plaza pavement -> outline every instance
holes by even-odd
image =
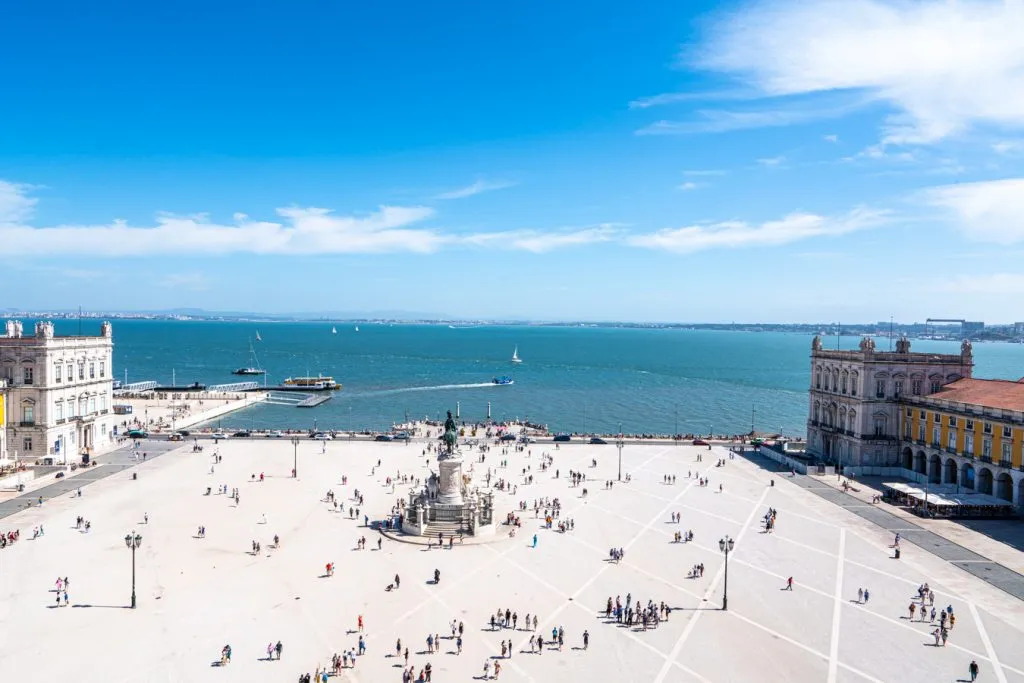
[[[210,475],[213,447],[196,454],[187,446],[88,485],[79,499],[68,493],[0,520],[0,529],[21,528],[22,540],[0,552],[0,681],[73,676],[79,683],[143,681],[295,681],[298,675],[329,664],[331,653],[355,649],[357,617],[365,617],[367,654],[335,681],[401,681],[401,660],[390,657],[400,637],[417,672],[431,661],[434,681],[468,681],[482,675],[484,660],[500,653],[500,640],[513,640],[514,654],[503,663],[502,681],[953,681],[966,678],[967,664],[976,658],[984,680],[1024,683],[1024,603],[906,541],[900,561],[891,558],[891,533],[742,458],[728,459],[727,450],[682,446],[626,446],[623,465],[633,481],[603,488],[618,470],[614,445],[533,446],[531,455],[494,449],[474,468],[477,481],[488,467],[518,486],[518,494],[497,493],[499,520],[521,500],[559,496],[576,529],[565,534],[542,529],[532,512],[522,513],[523,526],[515,539],[501,526],[493,543],[439,550],[385,540],[377,552],[377,533],[322,501],[329,488],[347,508],[356,487],[366,496],[361,512],[381,518],[410,486],[385,487],[384,476],[427,473],[422,443],[333,442],[300,444],[297,480],[289,478],[293,452],[289,441],[269,439],[220,443],[221,462]],[[604,622],[606,598],[630,594],[642,603],[665,601],[675,609],[669,621],[648,632]],[[565,627],[566,648],[529,655],[528,631],[489,631],[489,616],[499,608],[537,615],[546,641],[553,625]],[[945,648],[932,648],[931,625],[906,619],[908,605],[925,580],[936,593],[936,609],[952,604],[958,619]],[[144,537],[137,559],[138,609],[130,610],[131,555],[122,537],[133,529]],[[727,533],[737,540],[728,567],[729,611],[720,610],[725,573],[718,540]],[[465,622],[464,653],[456,657],[449,627],[452,618]],[[56,577],[70,577],[69,607],[54,607]],[[586,472],[589,497],[568,485],[569,469]],[[778,510],[777,530],[764,535],[759,521],[770,505]],[[240,503],[203,491],[221,484],[240,489]],[[282,640],[283,660],[264,661],[266,644]],[[560,476],[539,471],[542,450],[552,454]],[[226,668],[212,666],[224,644],[232,644],[233,660]],[[428,632],[442,635],[440,653],[425,654]],[[694,543],[673,544],[673,532],[693,529]],[[626,549],[623,563],[606,562],[612,546]],[[93,523],[89,534],[72,528],[79,514]],[[704,562],[704,578],[686,579],[690,566]],[[537,481],[525,487],[519,472],[529,465]],[[711,485],[700,488],[687,472],[709,475]],[[868,604],[856,603],[858,586],[871,590]],[[46,536],[30,541],[32,526],[45,524]],[[337,563],[336,576],[322,578],[328,561]],[[589,651],[580,649],[585,628],[591,634]],[[402,588],[384,591],[397,572]],[[359,536],[366,536],[368,550],[354,550]],[[263,544],[258,556],[249,553],[253,539]],[[207,526],[206,539],[194,538],[198,525]],[[682,513],[682,524],[669,523],[671,512]],[[270,548],[273,534],[282,536],[281,548]],[[787,576],[794,577],[794,591],[783,590]],[[431,583],[434,568],[442,572],[439,586]],[[665,473],[677,476],[675,485],[662,483]],[[503,456],[512,461],[508,469],[496,467]]]

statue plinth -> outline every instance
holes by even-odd
[[[463,504],[461,459],[456,457],[448,457],[438,460],[439,474],[439,482],[437,498],[438,503],[450,505]]]

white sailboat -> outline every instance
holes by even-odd
[[[336,327],[332,326],[331,334],[337,334],[337,330]]]
[[[255,337],[255,338],[257,342],[262,341],[262,339],[260,335],[258,330],[256,330]]]
[[[518,347],[516,346],[513,353],[511,360],[512,363],[522,363],[522,360],[519,358],[518,353]]]
[[[354,330],[355,332],[359,332],[359,327],[357,326],[355,326]]]

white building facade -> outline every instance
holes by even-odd
[[[55,463],[70,463],[86,453],[92,455],[115,444],[114,426],[117,422],[112,410],[113,372],[112,361],[112,328],[109,322],[103,322],[98,336],[55,336],[52,322],[37,322],[33,336],[24,336],[21,321],[7,321],[5,336],[0,336],[0,379],[7,380],[7,444],[10,457],[27,462],[52,458]]]
[[[873,339],[866,337],[861,340],[858,350],[825,350],[819,335],[812,341],[807,453],[829,463],[858,467],[899,467],[902,463],[900,452],[900,409],[904,398],[925,396],[937,392],[942,386],[962,378],[970,378],[974,367],[970,342],[963,343],[960,354],[913,353],[909,339],[904,338],[896,341],[896,350],[889,352],[877,351]]]

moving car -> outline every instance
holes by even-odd
[[[215,439],[227,439],[229,435],[223,432],[216,432],[212,434],[211,433],[211,437]]]
[[[310,437],[315,440],[319,440],[323,441],[332,440],[333,436],[330,434],[323,432],[318,432],[314,434]]]
[[[274,430],[266,434],[266,438],[281,438],[285,435],[279,430]]]
[[[605,439],[598,437],[592,437],[589,441],[590,444],[599,445],[605,445],[608,443]]]
[[[699,446],[705,446],[709,445],[707,441],[699,438],[692,441],[692,445]]]
[[[239,430],[232,434],[233,437],[245,438],[251,436],[251,432],[247,430]]]
[[[568,434],[559,434],[554,437],[553,442],[570,442],[572,437]]]
[[[499,441],[506,442],[511,441],[515,441],[518,437],[512,433],[507,433],[499,437]]]
[[[130,429],[125,434],[126,437],[134,439],[143,439],[148,438],[148,432],[142,429]]]
[[[390,434],[377,434],[374,440],[380,442],[389,442],[394,441],[394,437]]]
[[[184,440],[183,434],[177,433],[173,433],[168,437],[168,441],[175,442],[180,442]]]

